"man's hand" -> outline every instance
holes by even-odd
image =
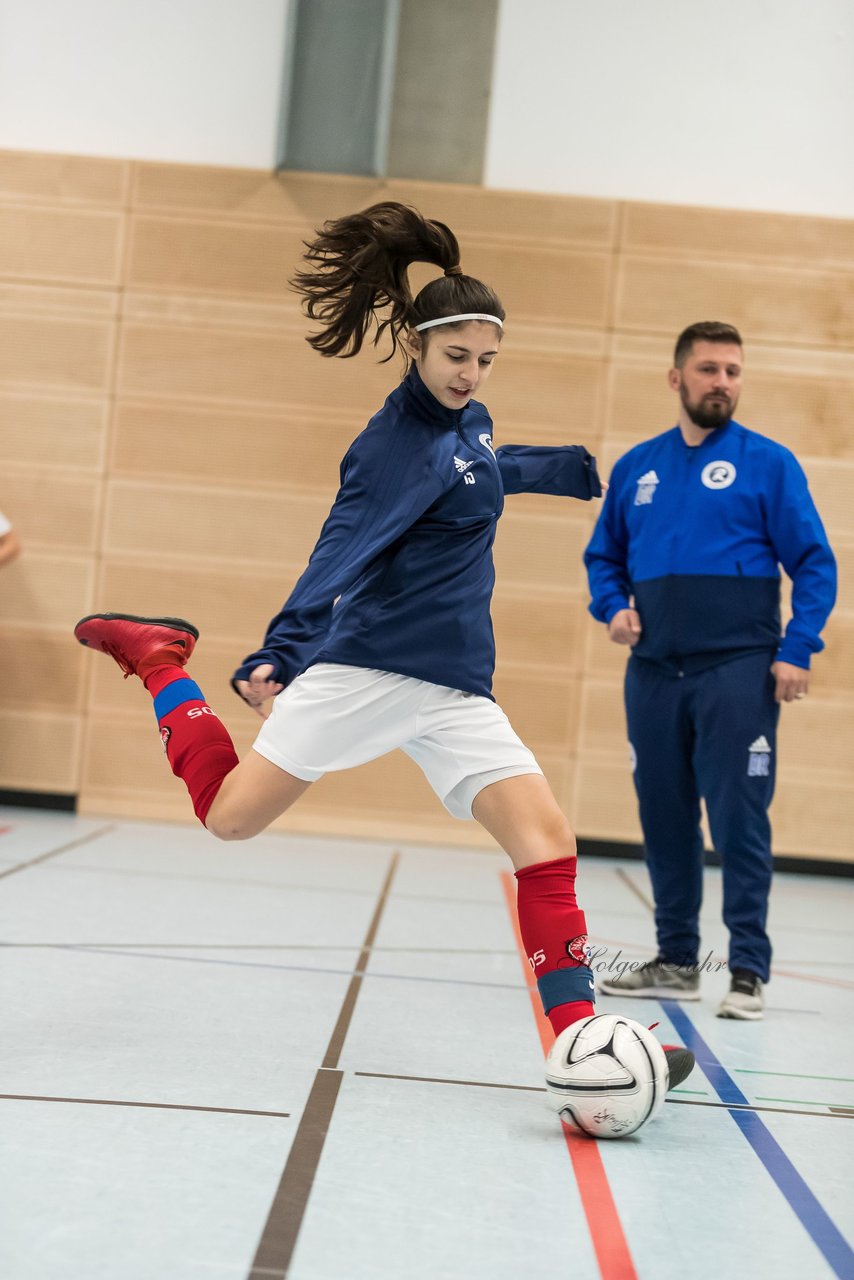
[[[21,546],[20,542],[14,530],[10,530],[4,535],[0,535],[0,567],[12,561],[20,554]]]
[[[264,704],[283,690],[284,685],[271,679],[274,669],[272,664],[260,664],[252,670],[249,680],[235,680],[235,685],[242,698],[265,720],[269,715],[271,708]]]
[[[771,665],[771,671],[776,681],[775,698],[778,703],[787,702],[804,698],[808,692],[809,682],[809,671],[785,662],[777,661]]]
[[[634,646],[640,638],[642,629],[639,615],[636,610],[628,608],[619,611],[613,616],[608,624],[608,631],[609,637],[614,643]]]

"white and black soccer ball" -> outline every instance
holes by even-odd
[[[589,1017],[572,1024],[557,1037],[547,1058],[546,1079],[549,1103],[565,1122],[580,1133],[597,1138],[617,1138],[632,1134],[656,1115],[664,1103],[669,1073],[664,1051],[654,1035],[640,1024],[626,1017],[606,1014]]]

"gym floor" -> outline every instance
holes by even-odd
[[[0,1275],[7,1280],[523,1280],[716,1280],[752,1276],[799,1280],[854,1276],[854,937],[854,882],[778,874],[771,899],[775,965],[763,1022],[716,1020],[713,1010],[727,987],[718,872],[707,871],[703,948],[711,954],[699,1003],[599,1000],[598,1009],[659,1023],[658,1036],[693,1046],[699,1064],[653,1122],[632,1138],[602,1143],[567,1137],[545,1103],[541,1041],[508,901],[512,883],[503,854],[274,835],[238,845],[219,845],[197,827],[109,821],[7,807],[0,810],[0,942],[3,946],[0,1099]],[[648,878],[640,863],[586,859],[578,881],[600,967],[653,954]]]

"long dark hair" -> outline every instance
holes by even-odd
[[[386,360],[402,349],[401,331],[426,321],[467,313],[489,314],[503,320],[505,312],[494,291],[477,279],[462,274],[458,241],[446,224],[425,218],[412,207],[391,201],[379,203],[359,213],[326,222],[306,246],[305,259],[310,267],[295,274],[290,284],[302,295],[307,316],[321,323],[322,329],[306,339],[321,355],[351,357],[359,352],[372,324],[377,325],[372,344],[376,346],[388,331],[393,347]],[[433,263],[447,274],[430,282],[413,298],[407,278],[408,268],[415,262]]]

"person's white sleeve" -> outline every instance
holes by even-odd
[[[13,527],[12,524],[2,511],[0,511],[0,537],[4,536],[11,531]]]

